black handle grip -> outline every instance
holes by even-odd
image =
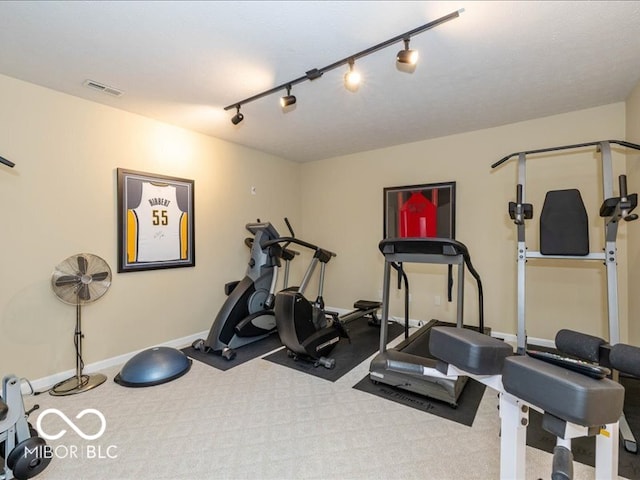
[[[523,198],[523,188],[522,184],[517,184],[516,200],[517,204],[522,204]]]
[[[623,174],[619,176],[619,189],[620,197],[622,198],[626,198],[628,194],[627,185],[627,180],[626,175]]]
[[[0,163],[12,168],[16,165],[12,162],[0,156]]]

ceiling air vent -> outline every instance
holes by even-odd
[[[100,83],[92,80],[85,80],[83,85],[94,90],[103,92],[103,93],[118,97],[122,95],[123,91]]]

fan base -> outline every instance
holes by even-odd
[[[66,396],[81,393],[92,389],[100,385],[106,381],[107,377],[102,374],[95,374],[93,375],[83,375],[79,378],[76,376],[70,378],[54,386],[49,392],[52,396]]]

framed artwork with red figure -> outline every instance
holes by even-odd
[[[384,238],[416,238],[434,237],[455,239],[455,182],[437,183],[384,188]]]

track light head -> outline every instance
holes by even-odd
[[[354,61],[349,59],[349,71],[345,74],[344,79],[344,84],[346,89],[352,92],[354,92],[358,90],[361,81],[361,77],[360,73],[354,70]]]
[[[282,108],[285,108],[296,103],[297,100],[295,96],[291,95],[287,95],[280,98],[280,104]]]
[[[237,111],[236,115],[233,116],[231,120],[232,124],[237,125],[244,120],[244,116],[240,111],[240,105],[237,105],[236,107]]]
[[[280,104],[283,109],[290,106],[295,104],[297,100],[295,96],[291,94],[291,87],[289,84],[287,87],[287,95],[280,98]]]
[[[409,49],[409,44],[410,38],[406,38],[402,40],[404,40],[405,48],[398,52],[396,59],[397,63],[406,65],[410,65],[412,66],[417,64],[418,59],[419,55],[418,51]]]

